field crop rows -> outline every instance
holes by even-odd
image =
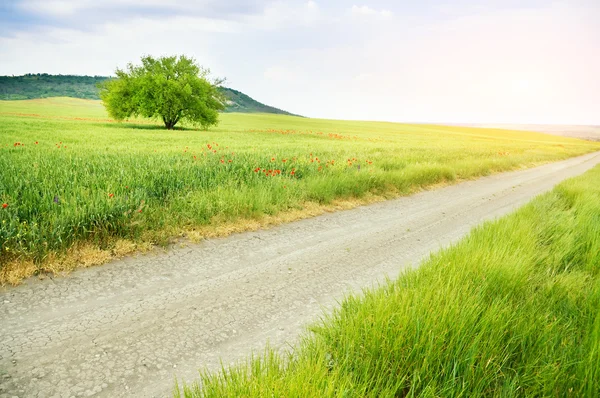
[[[300,212],[309,204],[321,206],[340,200],[369,201],[376,197],[391,197],[434,185],[561,159],[600,149],[599,144],[539,134],[469,128],[321,120],[269,115],[223,114],[220,127],[206,131],[188,129],[166,132],[148,120],[120,124],[108,122],[99,102],[68,99],[0,102],[0,283],[13,282],[40,271],[58,271],[74,267],[76,262],[95,263],[75,254],[85,249],[104,261],[123,247],[131,248],[145,243],[166,244],[173,238],[207,226],[258,220],[292,210]],[[77,261],[66,261],[69,256]]]

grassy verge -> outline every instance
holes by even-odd
[[[368,201],[375,197],[390,197],[432,186],[562,159],[600,149],[600,144],[535,133],[455,127],[320,120],[268,115],[223,114],[221,126],[210,131],[182,130],[168,132],[150,123],[109,123],[99,101],[54,98],[45,100],[0,102],[0,283],[15,282],[36,272],[69,269],[79,263],[93,264],[144,245],[169,243],[173,237],[199,234],[208,227],[223,225],[263,223],[262,219],[317,206],[329,206],[337,201]]]
[[[359,296],[347,298],[337,310],[308,334],[294,351],[287,356],[268,350],[264,357],[252,359],[247,366],[228,368],[218,374],[203,374],[201,382],[204,387],[188,386],[175,394],[190,397],[386,397],[519,396],[596,397],[600,391],[600,222],[600,166],[583,175],[567,181],[513,214],[478,228],[455,246],[435,254],[419,268],[403,274],[398,280]]]

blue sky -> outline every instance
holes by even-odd
[[[216,75],[228,78],[228,85],[244,92],[263,102],[305,115],[316,117],[416,122],[481,123],[549,123],[600,124],[600,2],[593,0],[548,1],[536,0],[503,0],[346,1],[190,0],[174,1],[150,0],[0,0],[0,74],[46,73],[107,75],[146,54],[157,55],[184,54],[193,56]]]

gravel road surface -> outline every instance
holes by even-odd
[[[268,341],[277,348],[293,343],[306,324],[315,320],[348,292],[371,286],[389,277],[395,278],[404,267],[417,264],[429,253],[460,239],[474,226],[512,211],[566,178],[578,175],[600,163],[600,152],[531,169],[495,175],[390,201],[325,215],[257,232],[245,233],[161,252],[118,260],[106,265],[77,271],[67,277],[41,280],[32,279],[19,286],[0,288],[0,397],[69,397],[73,396],[128,397],[169,396],[176,376],[179,380],[193,380],[199,367],[218,368],[221,358],[226,363],[244,358],[253,350],[261,350]]]

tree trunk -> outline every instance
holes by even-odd
[[[171,130],[173,130],[175,125],[177,124],[180,119],[182,111],[178,111],[176,116],[170,116],[168,117],[162,116],[162,119],[165,125],[166,129]]]
[[[173,130],[174,126],[176,123],[176,121],[172,120],[168,120],[163,118],[163,121],[167,130]]]

